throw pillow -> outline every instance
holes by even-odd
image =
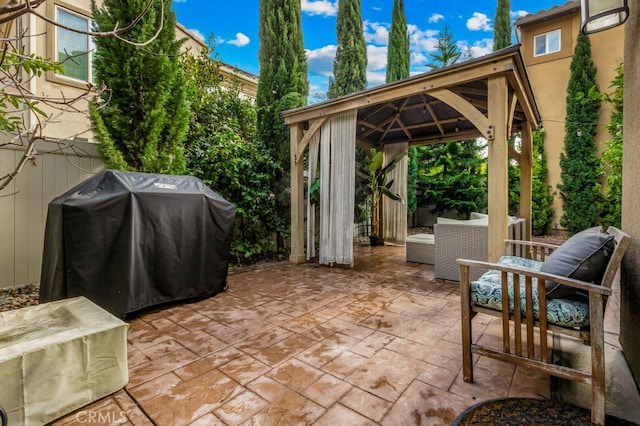
[[[608,234],[586,230],[574,235],[550,255],[544,262],[540,270],[542,272],[568,277],[587,282],[600,284],[609,261],[615,247],[613,236]],[[546,293],[548,298],[565,298],[574,294],[576,289],[553,282],[546,282]]]

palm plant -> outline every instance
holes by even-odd
[[[384,167],[384,155],[383,151],[378,151],[372,147],[370,151],[371,157],[368,165],[363,165],[356,171],[357,175],[361,177],[366,190],[369,194],[370,199],[372,231],[371,232],[372,241],[380,241],[381,234],[380,230],[381,222],[381,205],[382,197],[385,196],[392,200],[405,203],[401,195],[391,190],[394,180],[388,180],[388,175],[397,165],[399,161],[405,154],[401,154],[395,158]]]

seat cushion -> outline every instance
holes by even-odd
[[[544,262],[540,270],[541,272],[568,277],[587,282],[600,284],[609,261],[615,247],[615,243],[612,235],[591,230],[585,230],[573,236],[552,253]],[[565,298],[574,294],[576,290],[571,287],[561,285],[555,282],[547,282],[545,285],[548,298]]]
[[[558,299],[547,299],[547,322],[555,325],[572,328],[581,328],[589,325],[589,305],[583,301],[575,299]],[[477,280],[471,282],[471,301],[476,305],[499,311],[502,309],[502,297],[501,272],[496,270],[489,270]],[[510,256],[504,256],[497,262],[501,264],[518,267],[535,271],[539,271],[543,262]],[[532,278],[534,318],[539,319],[539,300],[537,288],[537,278]],[[509,311],[514,312],[513,274],[508,274]],[[524,277],[520,275],[521,312],[526,315],[525,284]]]

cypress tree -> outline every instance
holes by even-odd
[[[291,0],[260,0],[260,24],[259,31],[260,45],[259,52],[260,78],[257,91],[258,125],[258,136],[282,165],[285,171],[289,171],[289,132],[282,119],[280,112],[305,105],[308,94],[307,66],[301,24],[301,1]]]
[[[621,226],[622,175],[623,133],[623,96],[624,92],[623,83],[624,79],[623,66],[621,63],[616,69],[616,75],[610,86],[614,89],[613,93],[609,95],[604,95],[604,100],[613,106],[610,123],[606,126],[613,138],[606,142],[606,148],[602,156],[603,172],[606,176],[606,186],[604,192],[604,199],[603,208],[601,213],[603,226],[607,226],[612,225],[617,227]]]
[[[334,98],[366,89],[367,84],[366,77],[367,55],[362,22],[360,0],[340,0],[338,8],[336,28],[337,40],[337,49],[333,67],[333,79],[330,80],[327,94],[328,98]]]
[[[586,103],[581,100],[579,94],[585,94],[597,87],[595,78],[597,70],[591,56],[591,48],[588,36],[580,31],[570,67],[571,73],[567,91],[564,151],[560,156],[561,182],[558,186],[563,204],[563,212],[560,223],[563,228],[575,233],[598,224],[599,218],[597,207],[601,199],[599,181],[600,167],[594,138],[597,131],[597,124],[599,117],[600,99],[593,99]]]
[[[182,42],[175,39],[176,17],[169,0],[154,2],[151,8],[125,37],[132,42],[144,42],[152,38],[162,23],[162,28],[155,40],[143,47],[135,46],[113,37],[95,37],[95,43],[97,47],[93,63],[96,83],[110,89],[101,96],[105,104],[95,103],[90,105],[92,124],[104,158],[109,167],[117,169],[159,173],[182,174],[185,170],[184,149],[183,145],[190,119],[183,73],[179,65],[179,53]],[[144,0],[105,0],[100,10],[92,0],[92,9],[96,31],[109,31],[132,21],[141,14],[148,2]]]
[[[546,157],[544,142],[544,132],[538,130],[533,132],[532,146],[533,150],[532,190],[532,231],[534,235],[544,235],[550,228],[553,218],[554,213],[552,208],[553,196],[550,185],[548,185],[548,165]]]
[[[511,46],[511,31],[510,8],[510,0],[498,0],[494,22],[494,43],[493,50],[496,51]]]
[[[392,14],[392,19],[387,56],[386,82],[390,82],[409,77],[410,73],[410,59],[409,40],[407,32],[407,27],[406,18],[404,10],[404,0],[394,0],[394,6]]]

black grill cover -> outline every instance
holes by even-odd
[[[56,198],[49,204],[46,226],[40,288],[40,303],[77,296],[85,296],[108,311],[119,316],[166,302],[213,295],[225,289],[235,211],[234,206],[208,188],[196,177],[176,176],[106,170]]]

